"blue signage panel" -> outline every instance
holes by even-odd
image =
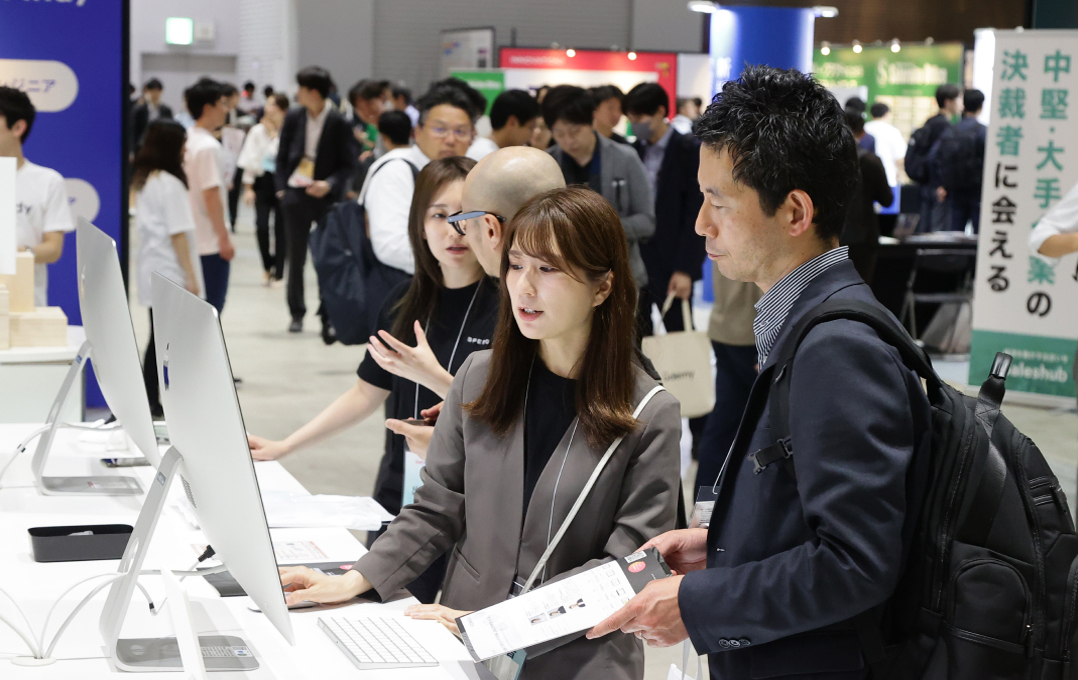
[[[36,120],[23,148],[27,159],[63,174],[74,214],[87,218],[115,239],[121,247],[121,262],[126,261],[126,218],[124,129],[127,105],[127,0],[0,0],[0,83],[27,91],[37,110]],[[61,307],[73,325],[82,323],[76,284],[76,257],[75,234],[66,237],[62,259],[49,267],[48,305]],[[87,406],[105,405],[92,376],[87,376]]]

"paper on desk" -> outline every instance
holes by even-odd
[[[375,531],[381,528],[383,523],[391,521],[394,517],[372,498],[347,496],[302,494],[282,491],[266,491],[262,495],[268,526],[272,528],[301,527],[335,527],[359,530]]]

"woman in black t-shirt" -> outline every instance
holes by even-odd
[[[462,236],[445,219],[459,210],[464,179],[476,162],[461,156],[433,161],[418,174],[409,219],[409,237],[417,264],[413,280],[394,289],[383,304],[378,323],[380,339],[373,338],[359,370],[356,384],[310,421],[283,440],[274,442],[251,434],[248,441],[255,460],[273,460],[310,446],[365,419],[384,404],[386,417],[395,419],[420,418],[420,412],[443,400],[455,372],[473,351],[489,348],[499,307],[497,286],[488,279]],[[394,515],[402,508],[405,448],[404,437],[387,430],[384,451],[373,496]],[[409,362],[393,362],[394,351],[389,346],[409,350]]]

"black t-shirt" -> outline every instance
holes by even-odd
[[[545,467],[576,416],[575,392],[576,381],[558,376],[550,371],[540,359],[536,356],[531,372],[525,417],[524,444],[524,510],[526,515],[532,493]],[[577,432],[577,436],[583,436],[582,432]]]
[[[485,276],[479,282],[460,289],[441,289],[433,315],[428,324],[424,322],[428,342],[441,365],[454,375],[472,352],[490,348],[499,308],[499,295],[496,280]],[[397,377],[381,368],[368,352],[357,370],[358,377],[371,385],[391,391],[384,405],[385,418],[404,419],[418,417],[418,412],[435,405],[443,400],[438,395],[414,382]],[[402,498],[404,438],[387,429],[384,453],[375,487],[374,498],[393,514],[399,512]],[[379,314],[378,329],[392,332],[395,319],[392,309],[406,292],[410,282],[404,282],[390,292]],[[450,366],[449,361],[456,343],[457,349]],[[471,311],[464,317],[471,303]]]

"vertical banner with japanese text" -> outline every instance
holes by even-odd
[[[1071,106],[1078,87],[1078,31],[1028,30],[1020,32],[997,30],[993,65],[991,115],[987,138],[981,225],[978,252],[969,383],[980,384],[987,376],[994,354],[1000,350],[1015,357],[1008,379],[1008,388],[1027,392],[1074,397],[1073,363],[1078,339],[1078,277],[1074,255],[1053,266],[1028,249],[1028,239],[1036,223],[1078,180],[1078,107]]]

